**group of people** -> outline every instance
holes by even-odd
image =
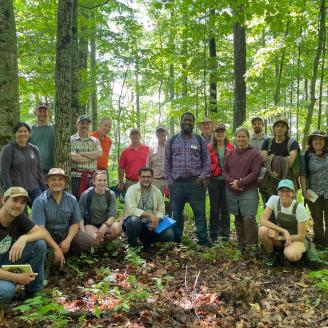
[[[72,172],[69,178],[61,168],[53,168],[54,128],[48,123],[49,113],[46,103],[36,107],[37,124],[31,127],[22,121],[14,127],[15,141],[4,146],[1,157],[1,178],[4,190],[0,212],[0,265],[18,263],[30,263],[34,273],[13,273],[0,269],[0,303],[6,303],[15,296],[15,284],[25,285],[28,296],[42,288],[44,264],[47,248],[51,250],[56,263],[64,265],[66,255],[77,254],[103,242],[114,240],[124,231],[130,246],[135,247],[141,244],[146,248],[155,242],[171,242],[181,243],[183,239],[185,203],[189,203],[194,213],[198,243],[203,246],[211,246],[213,242],[230,240],[230,214],[234,215],[238,246],[242,252],[246,253],[260,241],[269,260],[274,260],[277,250],[281,249],[290,261],[298,261],[311,247],[311,241],[306,234],[306,224],[309,218],[303,204],[297,202],[295,195],[300,182],[304,198],[309,206],[314,223],[314,242],[320,246],[328,246],[328,172],[327,135],[321,132],[314,132],[309,137],[307,150],[301,160],[298,142],[289,137],[289,125],[287,120],[279,118],[273,123],[273,138],[266,136],[263,132],[264,124],[260,116],[252,119],[253,135],[244,126],[235,131],[235,144],[230,143],[224,123],[215,125],[208,117],[198,124],[203,135],[194,134],[195,116],[189,112],[182,114],[180,121],[180,132],[167,140],[167,129],[160,125],[154,130],[158,141],[152,148],[141,143],[141,135],[138,129],[130,129],[130,145],[122,151],[118,164],[118,192],[125,190],[125,212],[118,218],[114,192],[108,188],[108,157],[112,142],[108,135],[112,123],[110,119],[102,119],[96,132],[90,133],[91,118],[86,115],[79,116],[76,123],[77,133],[71,137],[71,154]],[[177,223],[158,234],[155,230],[165,213],[165,201],[168,196],[170,201],[170,214]],[[266,206],[259,230],[256,218],[259,201],[259,192]],[[209,228],[207,224],[205,206],[207,191],[210,199]],[[27,216],[26,205],[31,207],[31,221]],[[72,194],[66,190],[70,178],[72,185]]]

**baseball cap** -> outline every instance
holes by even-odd
[[[90,116],[86,115],[80,115],[78,118],[76,123],[78,123],[82,121],[89,121],[91,123],[92,120],[91,120]]]
[[[16,198],[17,197],[24,197],[28,200],[26,201],[30,201],[30,199],[28,195],[28,193],[24,188],[20,187],[10,187],[10,188],[6,190],[3,196],[3,198],[10,197]]]
[[[37,104],[36,110],[39,110],[43,108],[48,110],[48,104],[42,103],[38,105]]]
[[[287,119],[283,118],[278,118],[274,121],[273,125],[273,129],[277,123],[282,123],[286,124],[288,130],[289,128],[289,124]]]
[[[282,188],[287,188],[293,191],[295,191],[294,184],[291,180],[287,179],[284,179],[280,181],[278,185],[278,190]]]
[[[130,135],[134,133],[139,133],[140,135],[140,133],[139,129],[135,128],[132,128],[130,131]]]
[[[219,130],[223,130],[226,131],[226,126],[223,124],[217,124],[215,127],[215,131]]]
[[[167,131],[165,127],[161,125],[155,128],[157,129],[155,131],[157,132],[161,130],[165,131],[166,132]]]
[[[61,176],[65,177],[68,182],[69,177],[65,174],[64,170],[60,168],[51,168],[48,173],[49,174],[45,175],[45,179],[47,179],[51,176]]]

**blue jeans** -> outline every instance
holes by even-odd
[[[229,240],[230,234],[230,218],[227,207],[226,188],[224,180],[210,179],[208,187],[208,191],[210,202],[210,210],[209,233],[212,241],[217,241],[218,236],[222,237],[227,240]]]
[[[138,246],[138,237],[142,244],[146,247],[150,246],[152,243],[159,242],[170,242],[174,240],[174,236],[172,228],[167,229],[160,234],[156,233],[148,228],[147,223],[142,222],[142,218],[135,216],[128,216],[124,221],[123,225],[123,229],[128,237],[128,244],[133,247]]]
[[[184,222],[183,211],[186,203],[189,202],[194,214],[198,240],[198,244],[204,244],[208,243],[207,228],[205,206],[206,192],[205,187],[203,183],[196,183],[196,179],[191,179],[187,181],[175,181],[174,184],[169,185],[170,194],[173,212],[173,219],[177,221],[173,228],[175,241],[179,243],[181,242],[183,236]]]
[[[38,241],[27,243],[23,251],[22,257],[18,261],[14,262],[9,261],[9,253],[0,256],[0,265],[15,264],[30,264],[34,273],[38,273],[34,281],[26,285],[26,292],[35,292],[41,290],[43,286],[44,274],[44,261],[47,248],[45,242],[42,240],[38,240]],[[15,295],[16,291],[16,283],[6,280],[0,280],[0,304],[4,304],[9,302]]]

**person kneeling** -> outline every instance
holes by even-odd
[[[278,188],[278,196],[274,195],[270,197],[267,203],[261,219],[261,226],[259,229],[259,239],[269,258],[268,264],[273,265],[274,263],[274,248],[283,249],[284,254],[287,259],[292,262],[297,262],[302,258],[302,254],[306,252],[309,244],[309,242],[306,236],[306,228],[309,218],[304,206],[300,203],[296,202],[294,198],[294,185],[292,181],[287,179],[279,181]],[[276,223],[271,222],[270,218],[273,211],[276,218]]]
[[[57,243],[64,254],[78,254],[84,251],[90,250],[95,243],[92,237],[88,234],[79,230],[79,225],[82,218],[80,212],[79,205],[75,197],[71,194],[64,190],[66,186],[69,178],[61,168],[51,168],[45,178],[50,189],[45,191],[39,196],[35,200],[32,207],[32,219],[34,223],[44,227],[49,233],[51,237],[50,239],[45,239],[46,243],[51,246],[51,244]]]
[[[128,244],[133,247],[138,246],[138,237],[145,248],[149,247],[152,243],[159,242],[170,242],[174,240],[174,236],[172,228],[169,228],[160,233],[154,231],[160,219],[163,218],[164,210],[165,206],[163,196],[159,189],[152,185],[153,175],[153,169],[145,167],[139,170],[139,182],[128,189],[125,198],[125,212],[128,216],[124,219],[123,228],[128,238]]]
[[[46,245],[43,239],[45,239],[47,234],[44,230],[38,227],[23,213],[26,205],[30,200],[28,193],[23,187],[10,187],[4,194],[0,211],[0,266],[5,265],[30,264],[33,272],[31,273],[26,272],[16,273],[0,269],[0,305],[8,303],[16,294],[16,284],[25,286],[26,293],[25,297],[31,297],[36,292],[42,289],[44,276],[44,260],[46,252]]]
[[[94,187],[91,187],[82,193],[79,201],[80,209],[83,219],[80,224],[81,230],[92,236],[96,243],[109,242],[115,239],[120,235],[122,230],[121,223],[115,221],[115,217],[117,210],[116,208],[115,193],[108,188],[107,177],[107,172],[102,170],[96,170],[92,176],[92,180]]]

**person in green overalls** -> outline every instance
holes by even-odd
[[[275,250],[283,249],[284,256],[291,262],[296,262],[300,260],[303,254],[311,248],[311,258],[307,255],[307,259],[314,262],[321,262],[311,243],[306,236],[307,224],[309,217],[303,205],[295,200],[295,194],[294,185],[291,180],[285,179],[279,182],[278,187],[278,195],[271,196],[267,202],[266,207],[262,215],[261,222],[261,226],[258,233],[260,242],[267,254],[268,259],[267,264],[272,265],[276,264],[279,253],[275,253]],[[273,211],[277,220],[275,223],[271,222],[270,218]]]

